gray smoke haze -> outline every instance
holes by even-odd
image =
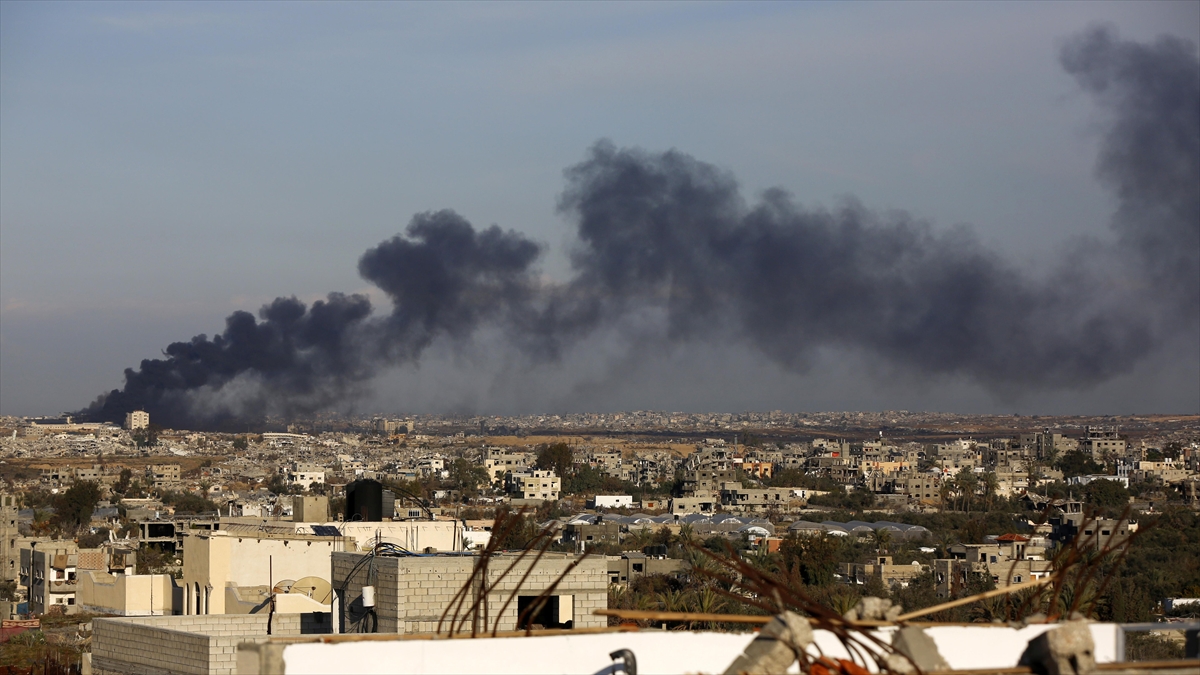
[[[1060,62],[1107,115],[1097,174],[1119,199],[1110,238],[1078,242],[1062,252],[1058,266],[1034,274],[982,245],[967,228],[940,231],[901,212],[878,213],[850,199],[834,209],[804,207],[776,188],[749,204],[731,174],[675,150],[659,153],[598,142],[580,164],[568,168],[559,211],[578,226],[570,280],[553,284],[538,277],[536,266],[542,247],[522,235],[493,226],[480,231],[450,210],[417,214],[404,233],[365,252],[359,263],[359,273],[389,295],[393,312],[374,316],[366,297],[335,294],[309,308],[293,298],[276,300],[259,314],[234,313],[222,335],[169,345],[163,358],[143,361],[139,370],[125,370],[126,387],[103,396],[87,411],[95,418],[116,419],[139,407],[164,425],[188,428],[253,428],[267,415],[297,416],[360,394],[381,366],[415,362],[438,340],[469,341],[482,327],[497,331],[535,362],[554,362],[597,331],[627,326],[633,349],[725,341],[747,344],[784,369],[803,370],[822,347],[850,348],[920,376],[957,375],[999,392],[1092,386],[1126,372],[1169,339],[1195,334],[1200,325],[1200,65],[1194,44],[1167,37],[1149,45],[1120,41],[1112,29],[1095,28],[1068,41]],[[666,316],[666,329],[658,332],[638,329],[639,316]]]

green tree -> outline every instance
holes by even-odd
[[[464,496],[474,496],[478,494],[481,486],[489,484],[489,475],[486,469],[464,458],[457,458],[452,463],[449,470],[449,479]]]
[[[589,465],[583,465],[576,471],[566,476],[561,476],[563,481],[563,493],[568,494],[592,493],[600,491],[604,484],[605,474],[597,469]]]
[[[1098,474],[1104,472],[1104,467],[1093,460],[1091,456],[1079,450],[1073,450],[1062,455],[1055,463],[1055,467],[1063,473],[1064,478],[1070,478],[1076,476]]]
[[[239,436],[234,439],[232,443],[233,447],[237,450],[242,451],[246,450],[248,446],[248,442],[245,436]]]
[[[781,543],[780,552],[784,567],[794,571],[807,586],[823,586],[833,583],[837,565],[841,560],[841,542],[834,536],[823,534],[819,535],[790,536]]]
[[[982,476],[981,485],[983,489],[983,494],[985,509],[989,511],[991,510],[997,493],[999,488],[999,480],[995,472],[989,471]]]
[[[1100,479],[1089,482],[1084,489],[1084,500],[1088,503],[1103,508],[1111,509],[1123,507],[1129,501],[1129,491],[1120,483],[1114,480],[1106,480]]]
[[[964,509],[969,515],[972,498],[978,485],[978,480],[972,468],[964,467],[955,476],[955,483],[964,501]]]
[[[574,457],[570,448],[566,443],[558,442],[544,447],[539,451],[536,462],[537,467],[544,470],[549,469],[554,470],[559,477],[566,477],[571,473],[574,465]]]
[[[114,485],[112,491],[115,493],[123,495],[129,491],[132,479],[132,471],[128,468],[123,468],[119,475],[118,481]]]
[[[175,514],[201,514],[210,513],[220,510],[215,502],[201,496],[183,492],[165,491],[161,497],[163,503],[175,507]]]
[[[78,481],[54,500],[55,512],[55,524],[59,527],[70,531],[74,531],[88,524],[101,495],[99,487],[95,482],[87,481]]]
[[[158,429],[155,425],[151,425],[143,429],[138,429],[131,432],[131,437],[137,447],[142,448],[153,447],[158,445]]]
[[[878,553],[886,554],[892,539],[891,531],[885,528],[881,527],[873,531],[872,536]]]

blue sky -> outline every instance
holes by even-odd
[[[415,212],[452,207],[478,226],[496,223],[546,243],[545,275],[564,277],[572,229],[555,210],[564,170],[598,139],[655,150],[677,148],[735,173],[747,197],[780,185],[806,205],[831,205],[850,195],[877,209],[906,209],[943,227],[969,223],[982,240],[1036,270],[1074,237],[1105,237],[1114,201],[1093,178],[1101,115],[1056,61],[1062,40],[1096,22],[1114,23],[1125,39],[1150,40],[1163,33],[1200,40],[1200,3],[170,3],[5,3],[0,7],[0,413],[41,414],[76,408],[121,382],[122,369],[154,356],[169,342],[220,330],[224,316],[286,294],[310,300],[331,291],[374,292],[354,267],[363,250],[400,231]],[[611,361],[598,357],[514,379],[508,357],[485,345],[476,350],[435,349],[421,365],[382,374],[368,409],[514,411],[561,407],[607,409],[958,409],[966,411],[1080,412],[1195,411],[1200,404],[1200,357],[1152,359],[1134,374],[1094,390],[1037,392],[1004,398],[959,381],[909,382],[840,357],[805,374],[784,374],[750,354],[686,351],[664,355],[654,373],[611,382]],[[724,363],[697,375],[695,363]]]

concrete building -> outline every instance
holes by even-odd
[[[897,485],[911,500],[931,502],[940,501],[941,478],[936,475],[925,474],[921,475],[914,475],[910,474],[897,481]]]
[[[495,483],[504,477],[506,473],[517,473],[526,471],[534,465],[535,459],[533,453],[500,451],[493,449],[487,449],[484,456],[484,468],[488,472],[491,482]]]
[[[20,584],[27,589],[30,614],[39,615],[44,613],[51,607],[60,606],[65,610],[75,605],[77,585],[76,571],[78,551],[76,545],[69,541],[34,542],[34,547],[21,550]]]
[[[701,468],[685,472],[682,491],[684,497],[705,497],[718,499],[722,483],[734,481],[736,476],[733,469]]]
[[[608,578],[609,584],[626,584],[640,576],[652,574],[677,575],[688,569],[687,564],[684,560],[650,556],[644,553],[627,552],[620,555],[606,556]]]
[[[7,581],[13,581],[19,578],[20,563],[19,532],[17,522],[19,509],[17,496],[10,494],[0,493],[0,580]]]
[[[20,551],[20,584],[27,589],[30,614],[41,614],[58,605],[67,611],[77,605],[78,575],[81,570],[89,570],[107,574],[134,575],[136,554],[133,550],[109,545],[95,549],[78,549],[72,541],[34,541]]]
[[[124,428],[128,430],[134,430],[145,429],[149,427],[150,418],[148,413],[144,411],[139,410],[127,413],[125,419]]]
[[[554,501],[558,500],[561,489],[561,478],[552,470],[534,470],[510,473],[509,491],[513,498],[528,500],[547,500]]]
[[[311,577],[329,582],[331,555],[355,544],[343,537],[319,536],[309,534],[256,532],[252,526],[232,527],[228,529],[188,535],[185,539],[182,584],[183,592],[182,613],[189,615],[253,613],[262,610],[261,599],[285,580],[294,582]],[[321,603],[328,612],[330,603]]]
[[[296,487],[306,491],[310,491],[314,485],[324,485],[326,478],[325,468],[319,465],[302,463],[293,463],[288,469],[286,475],[286,480],[289,486]]]
[[[971,575],[989,576],[998,588],[1042,578],[1052,572],[1053,561],[1044,560],[1045,548],[1030,545],[1024,537],[1011,536],[992,544],[977,544],[955,545],[950,548],[951,559],[934,560],[934,571],[938,597],[944,598],[951,597],[965,589],[970,581]]]
[[[308,496],[296,495],[293,498],[293,513],[292,518],[294,522],[309,523],[323,523],[329,521],[329,501],[327,496],[323,495]]]
[[[376,556],[370,565],[364,564],[362,553],[334,553],[333,558],[333,583],[340,609],[340,632],[352,631],[375,624],[363,604],[363,586],[372,586],[374,590],[374,615],[378,633],[428,634],[436,631],[438,622],[456,594],[469,580],[478,558],[474,556]],[[575,556],[549,553],[532,568],[533,556],[528,556],[501,578],[516,558],[516,554],[501,554],[492,558],[488,569],[486,582],[492,590],[487,596],[490,624],[498,623],[500,631],[518,630],[518,618],[575,560]],[[607,607],[608,578],[606,560],[594,557],[583,560],[561,579],[549,601],[530,617],[529,624],[536,628],[592,628],[608,625],[605,617],[593,615],[593,610]],[[499,614],[511,596],[512,602]]]
[[[679,498],[672,498],[669,503],[669,512],[674,515],[679,515],[695,513],[706,514],[710,514],[716,512],[716,505],[720,503],[719,498],[709,497],[683,497]]]
[[[97,570],[77,570],[76,604],[80,611],[92,613],[125,616],[158,616],[178,613],[182,597],[182,588],[176,585],[172,576],[163,574],[151,575],[117,575]]]
[[[153,464],[146,467],[146,475],[147,479],[155,489],[173,489],[179,486],[181,479],[181,468],[179,464]]]
[[[1120,457],[1125,455],[1127,448],[1127,442],[1120,436],[1117,427],[1105,427],[1087,426],[1086,435],[1079,445],[1080,450],[1097,461],[1102,461],[1109,457]]]
[[[620,540],[620,526],[618,522],[601,520],[595,523],[579,522],[571,522],[564,527],[562,537],[564,542],[580,544],[584,546],[600,543],[618,544]]]
[[[1050,536],[1051,540],[1064,544],[1081,537],[1080,545],[1097,550],[1115,547],[1121,544],[1138,530],[1138,523],[1111,519],[1090,519],[1081,510],[1051,516],[1049,522],[1052,528]]]
[[[777,511],[784,512],[802,508],[805,504],[804,500],[794,499],[792,488],[770,488],[760,489],[746,488],[739,482],[727,482],[721,485],[720,497],[722,506],[728,509],[746,512],[756,512]]]
[[[392,420],[384,418],[375,418],[372,422],[372,427],[375,433],[387,435],[412,433],[415,427],[414,421],[406,421]]]
[[[633,497],[630,495],[597,495],[589,501],[590,503],[589,508],[632,508],[633,504]]]
[[[888,586],[906,586],[911,581],[922,574],[929,571],[929,567],[918,563],[906,564],[894,564],[892,556],[888,555],[878,555],[872,563],[841,563],[838,570],[846,583],[860,585],[864,584],[873,577]]]
[[[74,479],[77,482],[85,481],[98,482],[102,479],[102,467],[99,465],[93,465],[89,467],[76,467],[73,469]]]

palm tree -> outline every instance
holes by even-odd
[[[696,535],[694,528],[690,523],[684,523],[680,525],[679,534],[679,539],[681,543],[685,548],[692,543]]]
[[[719,594],[710,586],[706,586],[691,595],[689,599],[690,610],[698,613],[715,614],[723,612],[726,606],[726,599]],[[711,629],[715,627],[716,622],[705,622],[705,627]]]
[[[651,531],[645,527],[641,527],[636,529],[631,529],[623,542],[625,550],[640,550],[650,544],[651,536]]]
[[[748,555],[746,559],[752,566],[761,571],[769,573],[774,573],[778,568],[777,556],[769,551],[764,542],[760,542],[760,544],[753,552]]]
[[[878,553],[886,554],[888,547],[892,540],[892,534],[887,528],[881,527],[873,531],[873,537],[876,547]]]
[[[966,513],[970,513],[971,500],[978,484],[978,479],[971,468],[965,467],[958,472],[955,478],[955,483],[963,496]]]
[[[995,472],[988,472],[983,475],[982,485],[986,510],[990,511],[992,506],[992,500],[995,497],[999,487],[999,481]]]

